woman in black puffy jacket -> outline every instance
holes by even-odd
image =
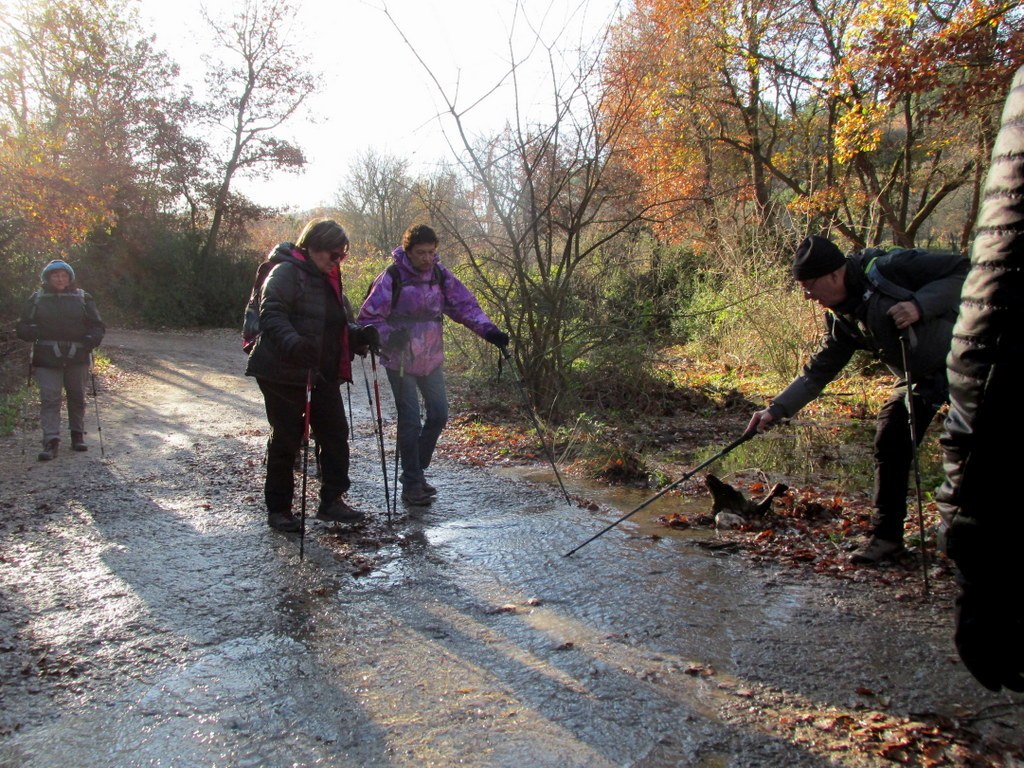
[[[342,497],[350,487],[348,429],[340,388],[342,381],[351,381],[352,351],[371,344],[367,336],[375,332],[351,324],[338,267],[347,255],[350,243],[342,226],[327,219],[308,222],[295,244],[281,242],[270,254],[270,262],[276,262],[262,285],[259,310],[259,335],[249,355],[245,374],[255,377],[262,392],[271,432],[268,444],[264,492],[270,528],[292,532],[300,530],[302,522],[291,512],[294,490],[293,466],[303,440],[307,391],[309,386],[310,427],[316,438],[321,487],[317,518],[331,522],[356,522],[365,515],[347,504]]]
[[[942,439],[947,477],[938,495],[946,530],[946,553],[956,562],[961,592],[957,600],[955,643],[969,671],[987,688],[998,691],[1002,687],[1024,691],[1024,623],[1022,619],[1024,518],[1015,481],[1021,467],[1015,416],[1019,404],[1024,350],[1024,67],[1016,75],[1006,101],[976,228],[970,271],[965,283],[948,364],[950,407]]]
[[[43,448],[37,457],[41,462],[56,458],[60,442],[61,404],[65,392],[72,446],[75,451],[85,451],[85,395],[91,362],[91,353],[101,342],[106,330],[91,295],[77,287],[73,268],[66,261],[52,260],[42,269],[40,286],[26,302],[16,330],[18,338],[33,343],[31,362],[40,393]]]

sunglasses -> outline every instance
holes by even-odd
[[[347,251],[330,251],[329,254],[330,260],[333,262],[340,262],[346,255]]]

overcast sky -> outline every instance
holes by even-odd
[[[383,11],[384,0],[298,0],[302,37],[310,39],[307,49],[311,67],[325,73],[325,89],[308,103],[308,114],[319,116],[316,123],[298,116],[282,133],[303,147],[310,162],[304,174],[279,174],[268,183],[239,182],[237,187],[261,204],[304,210],[333,202],[355,155],[370,148],[407,158],[418,172],[450,157],[436,116],[443,107],[436,88]],[[494,87],[508,68],[510,37],[518,56],[524,56],[537,36],[564,51],[577,49],[605,28],[619,6],[621,0],[520,0],[526,14],[514,23],[516,0],[388,0],[386,8],[450,94],[458,87],[459,104],[469,106]],[[236,0],[140,0],[143,22],[151,23],[158,45],[181,65],[186,75],[198,76],[206,28],[198,10],[203,3],[217,16],[241,4]],[[471,113],[467,124],[476,133],[499,128],[512,113],[512,94],[507,88],[491,96]],[[546,52],[537,50],[532,58],[538,67],[546,67]],[[530,117],[543,120],[545,111],[541,104]],[[533,79],[540,85],[541,69]]]

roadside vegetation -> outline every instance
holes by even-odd
[[[818,341],[821,314],[796,291],[787,271],[794,243],[810,232],[826,233],[847,250],[870,245],[967,249],[998,118],[1011,75],[1024,61],[1024,12],[1017,3],[954,0],[937,13],[917,14],[898,2],[766,5],[752,15],[748,5],[634,2],[589,44],[542,37],[522,52],[510,34],[513,56],[547,53],[551,77],[545,105],[512,102],[507,126],[481,134],[457,91],[420,60],[453,147],[450,159],[421,174],[405,158],[367,146],[338,181],[334,204],[318,211],[275,210],[239,194],[236,181],[246,175],[273,176],[305,167],[304,150],[287,139],[289,122],[302,118],[304,101],[325,86],[321,73],[310,72],[287,31],[302,11],[292,0],[259,0],[206,20],[219,43],[208,50],[206,85],[198,94],[183,84],[176,61],[141,26],[130,0],[65,0],[59,3],[17,5],[0,28],[0,306],[0,430],[9,431],[26,405],[26,351],[9,330],[47,259],[67,258],[111,326],[173,328],[238,327],[256,266],[276,243],[292,239],[308,219],[327,215],[343,222],[354,244],[343,270],[348,295],[357,306],[409,223],[428,220],[440,234],[442,257],[511,337],[516,366],[496,385],[494,350],[450,323],[446,332],[454,389],[461,395],[448,449],[468,461],[544,459],[514,382],[519,378],[562,467],[584,477],[657,489],[702,455],[739,434],[750,415],[797,373]],[[865,358],[803,415],[808,423],[867,425],[878,406],[887,375]],[[753,456],[768,439],[752,442],[750,465],[774,473],[771,453]]]

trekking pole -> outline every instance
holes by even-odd
[[[580,549],[621,523],[662,496],[670,490],[681,484],[702,469],[726,455],[743,443],[749,440],[757,434],[756,428],[748,430],[718,453],[703,462],[652,496],[628,513],[612,523],[564,555],[566,557],[570,556]]]
[[[907,388],[906,397],[915,483],[918,521],[921,540],[923,587],[924,596],[929,597],[929,586],[926,533],[924,525],[917,428],[913,400],[913,384],[909,362],[908,345],[912,347],[916,341],[912,328],[908,327],[902,330],[899,335]]]
[[[378,394],[376,405],[376,411],[377,417],[374,431],[378,441],[384,484],[387,521],[390,526],[391,520],[391,496],[388,481],[388,476],[384,449],[382,427],[382,419],[379,400],[379,388],[377,383],[376,362],[374,353],[370,351],[371,361],[374,374],[374,386]],[[367,376],[364,362],[362,362],[364,381],[371,410],[371,420],[374,403],[374,399],[370,389],[369,381]]]
[[[396,435],[394,467],[394,475],[392,493],[392,503],[393,507],[397,512],[397,504],[399,477],[400,446],[399,441],[398,431],[396,426]],[[404,392],[404,376],[405,350],[403,349],[400,358],[400,365],[399,374],[400,386],[399,391]],[[397,401],[396,403],[396,415],[397,413]]]
[[[347,390],[348,410],[349,442],[353,441],[355,437],[354,430],[353,415],[351,397],[351,382],[346,383]]]
[[[95,371],[95,363],[93,355],[90,352],[90,372],[92,392],[96,417],[97,430],[101,453],[101,458],[105,456],[104,446],[98,401]]]
[[[369,353],[371,360],[371,365],[373,376],[379,448],[380,448],[381,464],[384,482],[387,516],[387,521],[390,526],[391,523],[391,508],[388,502],[390,498],[390,492],[388,482],[388,477],[385,453],[380,396],[379,380],[375,352],[371,349]]]
[[[21,427],[24,432],[28,420],[28,401],[31,390],[33,369],[32,364],[32,349],[30,346],[27,372],[26,389],[22,401],[22,422]],[[23,457],[25,454],[25,437],[21,441],[21,451]],[[27,437],[27,430],[25,434]]]
[[[305,391],[305,398],[303,432],[303,456],[302,467],[300,533],[300,560],[304,560],[304,543],[306,516],[306,499],[308,467],[311,403],[311,397],[313,370],[309,369],[307,373],[307,379]]]
[[[517,369],[506,345],[499,347],[502,356],[512,367],[516,380],[527,410],[530,416],[543,448],[550,462],[559,485],[567,502],[573,503],[563,483],[556,464],[553,448],[549,447],[545,438],[537,415],[533,407]]]

